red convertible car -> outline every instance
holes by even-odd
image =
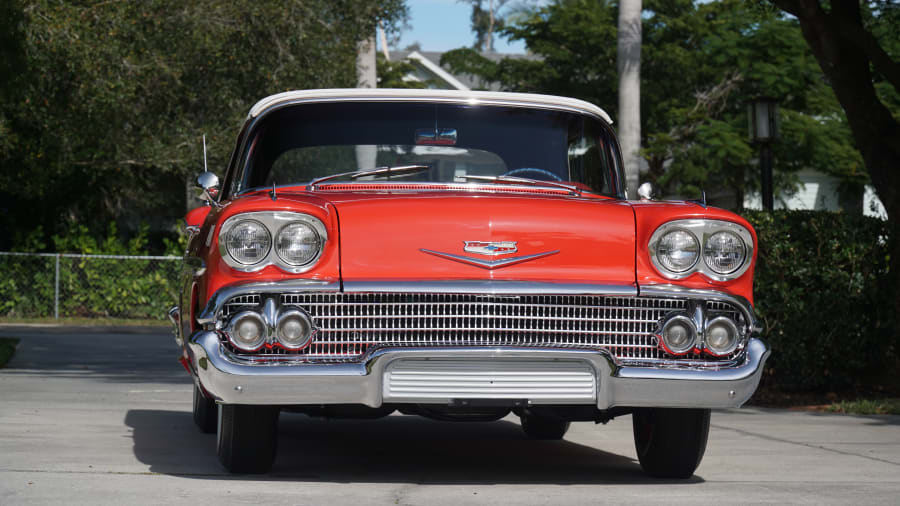
[[[198,189],[209,205],[191,211],[186,219],[190,236],[180,305],[170,310],[183,363],[194,379],[193,419],[203,432],[217,432],[217,453],[223,465],[232,472],[267,473],[276,455],[279,412],[287,410],[318,416],[376,417],[398,412],[448,420],[496,420],[515,413],[527,438],[562,439],[571,421],[605,422],[617,416],[631,415],[637,454],[644,470],[653,477],[691,477],[705,452],[711,408],[740,407],[756,390],[769,349],[761,339],[752,303],[752,278],[757,246],[754,229],[738,215],[691,201],[627,200],[621,158],[609,115],[592,104],[568,98],[510,93],[367,89],[295,91],[268,97],[251,108],[222,181],[207,171],[198,178]]]

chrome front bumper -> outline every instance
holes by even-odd
[[[215,331],[198,331],[189,341],[192,368],[202,387],[218,401],[227,404],[291,405],[356,404],[378,407],[385,403],[451,403],[468,400],[513,399],[536,404],[594,404],[600,409],[615,407],[673,407],[718,408],[739,407],[749,399],[757,388],[770,348],[760,339],[750,338],[742,364],[725,368],[663,368],[618,366],[607,352],[600,350],[524,348],[516,347],[416,348],[382,348],[369,355],[364,363],[296,364],[251,364],[235,358],[224,349]],[[426,387],[406,389],[399,387],[405,374],[424,378]],[[405,384],[418,384],[415,378]],[[427,369],[439,366],[439,372]],[[547,375],[552,379],[539,379]]]

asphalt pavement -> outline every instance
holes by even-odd
[[[563,442],[526,441],[515,417],[491,423],[446,423],[398,414],[378,420],[323,420],[286,412],[281,415],[279,453],[271,474],[263,476],[231,476],[220,467],[215,454],[215,436],[200,434],[191,421],[191,380],[176,361],[177,351],[170,333],[163,328],[0,327],[0,335],[22,339],[13,361],[0,371],[0,505],[31,504],[186,504],[190,503],[367,505],[372,504],[540,504],[635,503],[674,504],[751,503],[841,504],[900,504],[900,416],[853,416],[752,408],[714,412],[706,455],[692,480],[662,481],[644,477],[637,462],[632,440],[630,416],[618,418],[605,425],[575,422]]]

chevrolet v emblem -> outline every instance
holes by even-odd
[[[512,241],[491,242],[479,241],[464,241],[464,251],[467,252],[491,256],[496,256],[515,253],[517,252],[516,242]]]
[[[559,250],[548,251],[536,254],[492,260],[453,254],[421,248],[420,251],[443,258],[464,263],[478,267],[489,269],[500,268],[556,254]],[[464,241],[464,251],[489,256],[495,256],[511,254],[517,252],[516,242],[511,241],[495,242],[473,241]]]

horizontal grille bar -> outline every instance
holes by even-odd
[[[646,361],[669,360],[673,358],[660,349],[655,335],[660,321],[672,312],[685,310],[687,303],[683,299],[592,295],[504,295],[409,293],[365,293],[309,292],[282,295],[275,300],[282,306],[296,306],[308,312],[318,330],[310,346],[302,350],[289,352],[278,348],[265,349],[257,354],[301,356],[306,359],[348,361],[358,360],[373,347],[489,346],[564,347],[606,349],[617,358]],[[225,318],[239,311],[257,307],[262,303],[261,295],[249,294],[232,298],[224,305],[220,317]],[[729,315],[742,325],[743,319],[740,309],[726,302],[707,302],[707,313]],[[710,360],[699,355],[688,354],[679,360]]]

